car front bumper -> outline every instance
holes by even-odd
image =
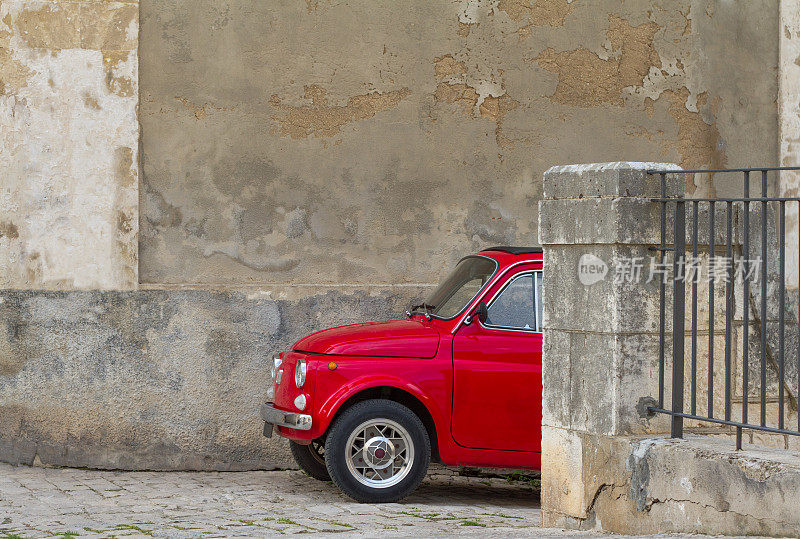
[[[306,431],[311,429],[312,425],[312,419],[310,415],[290,412],[280,410],[269,404],[263,404],[260,408],[260,416],[265,421],[264,430],[264,436],[271,438],[274,426]]]

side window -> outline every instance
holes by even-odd
[[[485,325],[489,327],[536,331],[540,330],[536,320],[538,307],[535,296],[535,290],[538,286],[538,282],[535,283],[536,273],[526,273],[513,278],[488,307],[488,317]]]
[[[536,317],[537,325],[537,331],[543,331],[543,307],[542,284],[543,273],[540,271],[535,273],[536,289],[536,295],[537,313]]]

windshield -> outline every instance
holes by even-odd
[[[432,293],[426,300],[425,306],[432,315],[445,319],[452,318],[459,314],[476,295],[493,274],[497,266],[496,261],[488,258],[472,256],[462,259],[453,271]]]

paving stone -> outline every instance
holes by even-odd
[[[0,463],[0,536],[14,534],[24,537],[47,537],[77,532],[82,537],[167,537],[171,538],[244,536],[259,537],[312,532],[320,537],[363,536],[372,537],[454,535],[505,537],[565,535],[562,530],[541,529],[538,494],[526,483],[510,483],[503,478],[464,477],[437,466],[417,491],[401,503],[376,505],[358,504],[341,494],[332,483],[317,481],[297,471],[206,473],[182,472],[124,472],[14,467]]]

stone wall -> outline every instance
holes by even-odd
[[[97,291],[54,292],[0,291],[0,317],[6,324],[0,335],[0,459],[16,463],[77,466],[123,469],[195,469],[236,470],[294,466],[283,438],[264,439],[257,408],[265,399],[272,353],[305,334],[336,324],[361,320],[367,313],[378,318],[396,317],[395,305],[405,300],[390,290],[356,290],[345,294],[333,290],[300,300],[272,291],[151,290],[127,292]],[[335,320],[316,313],[338,313]]]

